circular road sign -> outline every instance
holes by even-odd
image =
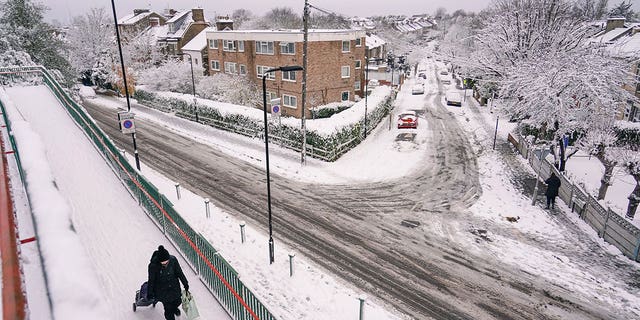
[[[280,107],[278,105],[274,105],[276,106],[273,106],[272,111],[274,113],[279,113],[280,109],[279,111]]]
[[[123,127],[127,129],[129,129],[133,127],[133,121],[128,119],[123,121]]]

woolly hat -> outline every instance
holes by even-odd
[[[161,262],[166,261],[170,259],[170,255],[168,251],[161,245],[158,248],[158,254],[157,256],[159,261]]]

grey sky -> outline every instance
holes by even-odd
[[[479,11],[485,8],[492,0],[397,0],[393,1],[367,0],[309,0],[311,4],[323,9],[351,16],[363,16],[397,14],[409,15],[423,13],[434,13],[440,6],[450,12],[460,9],[467,11]],[[249,10],[258,16],[270,9],[277,7],[289,7],[301,13],[304,5],[304,0],[279,0],[275,1],[255,0],[242,0],[224,1],[190,0],[155,1],[149,0],[115,0],[118,17],[132,13],[134,8],[145,8],[150,7],[154,10],[160,11],[166,8],[185,9],[196,7],[204,7],[207,18],[212,19],[214,15],[223,15],[230,14],[236,9],[244,8]],[[55,19],[63,23],[69,22],[69,17],[80,15],[87,12],[90,8],[103,7],[111,12],[111,0],[33,0],[42,3],[51,8],[45,17],[49,21]],[[635,11],[640,11],[640,0],[632,0]],[[621,2],[623,0],[609,0],[610,6]]]

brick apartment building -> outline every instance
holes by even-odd
[[[364,80],[365,42],[365,30],[309,30],[308,39],[307,93],[305,106],[308,114],[312,108],[334,102],[347,101],[354,101],[356,95],[363,96]],[[245,75],[261,87],[263,72],[271,68],[290,65],[303,65],[303,32],[299,30],[228,30],[224,31],[207,31],[209,69],[210,74],[223,73]],[[281,97],[282,114],[299,118],[302,116],[301,100],[302,94],[302,72],[278,72],[271,73],[267,79],[267,100]]]

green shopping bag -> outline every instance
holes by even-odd
[[[192,320],[199,319],[199,314],[195,301],[193,297],[189,291],[184,290],[183,289],[181,298],[182,300],[182,308],[184,311],[185,316],[187,320]]]

